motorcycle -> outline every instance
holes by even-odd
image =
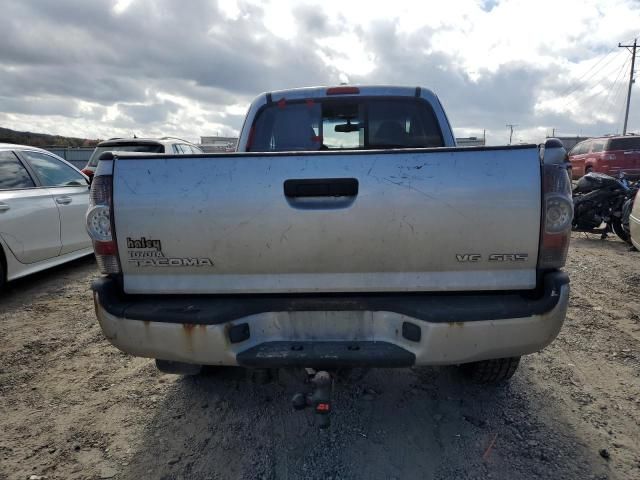
[[[629,217],[633,204],[633,200],[640,186],[639,182],[632,183],[621,173],[619,177],[615,178],[605,174],[591,172],[579,179],[573,193],[574,215],[572,225],[572,231],[600,234],[603,239],[613,232],[621,239],[630,244]]]

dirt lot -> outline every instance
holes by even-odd
[[[544,352],[526,357],[510,385],[491,389],[463,383],[454,369],[422,368],[372,371],[360,381],[344,380],[336,390],[333,424],[329,431],[317,431],[308,412],[291,412],[289,398],[300,387],[295,372],[282,372],[277,381],[265,386],[255,385],[241,369],[226,369],[190,379],[158,374],[150,360],[132,358],[107,345],[95,320],[88,282],[97,274],[90,258],[14,283],[0,298],[0,479],[149,478],[222,479],[233,478],[282,479],[527,478],[640,478],[640,252],[630,252],[622,242],[574,236],[568,269],[573,284],[569,316],[560,337]]]

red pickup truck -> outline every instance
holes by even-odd
[[[614,136],[588,139],[575,145],[568,155],[571,165],[573,179],[577,179],[590,172],[597,172],[615,176],[622,172],[628,177],[640,177],[640,136]]]

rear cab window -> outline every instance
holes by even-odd
[[[388,98],[365,97],[351,98],[336,99],[329,98],[270,103],[262,108],[256,115],[247,147],[247,151],[307,151],[353,149],[363,150],[370,149],[440,147],[444,146],[443,136],[432,106],[426,101],[419,98],[406,97]]]
[[[100,157],[104,152],[111,151],[143,152],[146,153],[164,153],[164,146],[156,143],[135,143],[117,143],[97,146],[92,154],[87,166],[90,167],[97,167]]]

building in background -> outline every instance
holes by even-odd
[[[60,157],[66,160],[77,168],[82,169],[85,167],[95,148],[96,147],[76,147],[54,146],[44,146],[43,148]]]
[[[205,152],[211,153],[216,152],[224,152],[235,151],[238,139],[234,137],[208,136],[201,136],[200,139],[201,143],[198,146]]]
[[[456,138],[456,145],[459,147],[480,146],[484,146],[486,143],[486,137],[477,137],[474,136],[470,137],[464,137]]]

